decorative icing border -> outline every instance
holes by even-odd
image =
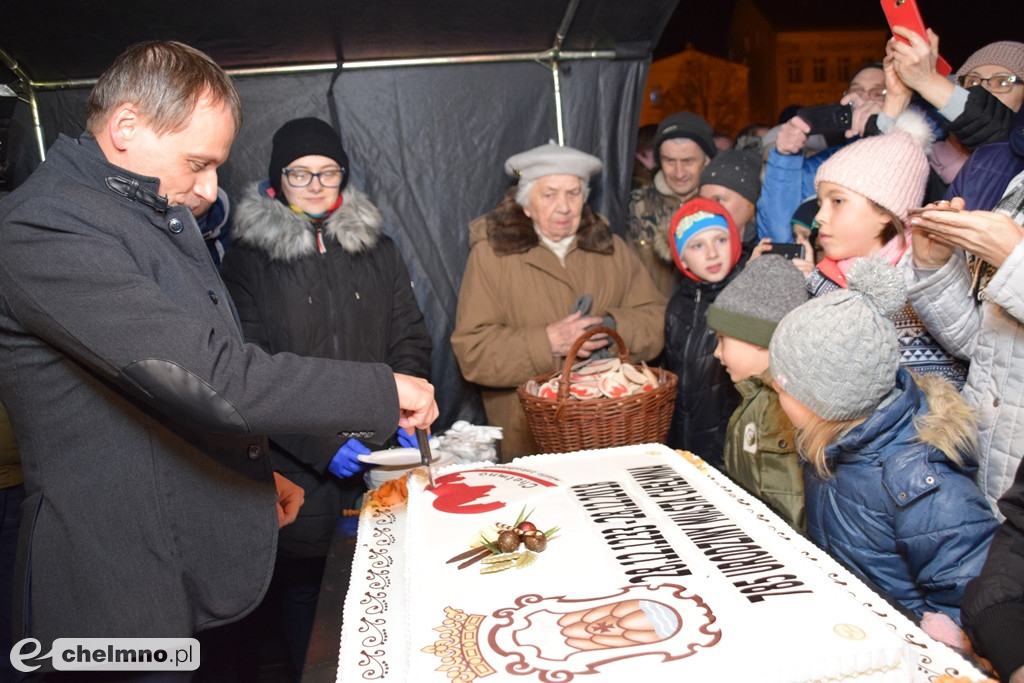
[[[389,661],[407,663],[408,642],[397,640],[388,627],[388,616],[402,613],[409,588],[401,557],[394,549],[404,547],[400,541],[406,534],[406,509],[404,505],[390,508],[364,506],[360,516],[359,539],[353,560],[352,578],[365,577],[367,589],[359,593],[350,590],[346,598],[344,615],[348,624],[354,618],[358,620],[357,637],[347,642],[342,636],[352,628],[346,627],[340,637],[338,680],[340,681],[344,662],[349,664],[357,657],[360,680],[379,680],[387,678],[390,668]],[[942,675],[984,677],[975,667],[949,647],[932,639],[894,608],[883,598],[811,542],[795,532],[760,501],[740,489],[694,454],[682,454],[682,460],[702,473],[779,538],[804,547],[801,552],[834,583],[840,586],[890,626],[917,654],[914,681],[924,683]],[[481,656],[478,670],[452,670],[447,673],[472,677],[457,680],[471,680],[494,672]],[[653,449],[663,454],[667,448],[655,443],[600,451]],[[479,462],[445,467],[442,473],[487,467]],[[410,481],[410,501],[416,499],[423,482],[414,477]],[[573,454],[558,454],[558,457],[585,457],[599,451],[586,451]],[[515,463],[528,467],[537,455],[518,459]],[[451,618],[460,620],[478,615],[448,614]],[[439,640],[435,645],[443,650],[446,646]]]

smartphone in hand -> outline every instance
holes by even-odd
[[[810,107],[804,107],[797,110],[796,114],[809,125],[811,134],[824,134],[849,130],[852,124],[852,104],[843,105],[836,103]]]
[[[805,259],[805,249],[804,245],[795,243],[772,243],[769,248],[763,253],[768,254],[777,254],[791,260],[796,258]]]
[[[908,220],[913,217],[919,216],[926,211],[944,211],[948,212],[950,211],[955,212],[959,210],[949,205],[944,206],[929,206],[912,208],[907,211]]]
[[[881,4],[891,30],[895,26],[899,26],[915,32],[927,40],[926,28],[916,0],[881,0]],[[942,76],[948,76],[952,70],[950,64],[939,55],[936,62],[936,71]],[[899,41],[910,44],[904,37],[896,36]]]

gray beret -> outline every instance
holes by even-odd
[[[773,378],[783,390],[819,416],[829,421],[854,419],[868,416],[894,388],[900,357],[899,341],[891,317],[903,307],[906,301],[906,287],[899,271],[878,258],[863,258],[854,263],[848,274],[848,289],[834,291],[807,302],[786,315],[778,325],[770,343],[770,367]]]
[[[748,343],[767,348],[777,325],[783,317],[798,306],[806,302],[808,294],[803,274],[790,260],[776,254],[767,254],[749,262],[741,273],[736,276],[719,294],[707,310],[706,318],[709,326],[717,332]]]
[[[601,160],[594,156],[570,147],[560,146],[553,142],[545,144],[509,157],[504,167],[507,174],[518,178],[520,183],[531,181],[547,175],[564,174],[577,176],[587,180],[603,168]]]

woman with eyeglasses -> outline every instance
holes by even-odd
[[[221,273],[237,309],[245,338],[272,353],[285,352],[343,360],[385,363],[395,372],[426,378],[430,368],[431,340],[412,289],[409,273],[394,242],[384,234],[381,215],[368,197],[348,183],[349,162],[339,136],[329,124],[311,117],[287,121],[273,136],[268,179],[247,188],[235,211],[231,247],[225,255]],[[281,596],[288,644],[298,676],[302,669],[325,560],[333,530],[344,509],[355,508],[364,488],[358,456],[402,442],[409,446],[414,441],[399,428],[399,434],[366,435],[362,438],[271,436],[271,451],[275,469],[305,489],[305,502],[295,523],[281,530],[274,578],[267,600]]]
[[[937,73],[935,65],[939,49],[939,38],[932,30],[925,37],[901,27],[894,27],[895,36],[888,41],[886,64],[890,64],[905,88],[891,87],[889,99],[897,108],[903,99],[909,104],[909,91],[901,98],[894,97],[897,90],[914,90],[934,106],[949,123],[950,130],[969,152],[981,145],[1007,138],[1013,116],[1024,105],[1024,42],[1000,41],[989,44],[974,52],[955,74],[955,82]],[[887,106],[883,112],[895,118]],[[909,44],[898,39],[905,38]]]

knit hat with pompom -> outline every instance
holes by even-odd
[[[924,115],[909,108],[897,118],[891,133],[864,138],[846,146],[833,155],[819,167],[814,183],[816,189],[821,182],[829,182],[844,187],[864,196],[893,213],[906,225],[908,209],[922,205],[929,171],[929,164],[926,153],[934,140],[934,134]]]
[[[834,291],[809,301],[786,315],[778,325],[770,342],[770,370],[779,387],[820,417],[831,421],[857,419],[871,414],[894,387],[900,358],[899,342],[891,317],[905,305],[906,287],[899,271],[878,258],[863,258],[854,263],[848,274],[848,289]]]
[[[990,65],[1004,68],[1011,74],[1015,75],[1019,78],[1024,79],[1024,43],[1012,41],[997,41],[984,46],[972,54],[959,69],[955,75],[958,80],[977,67]]]

